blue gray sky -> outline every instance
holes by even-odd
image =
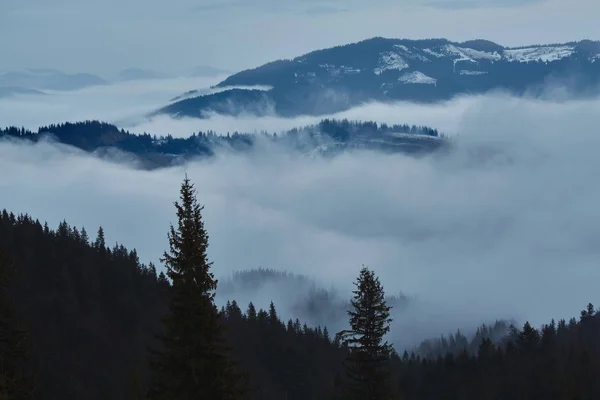
[[[411,38],[445,37],[452,40],[484,38],[506,45],[518,45],[600,38],[600,26],[597,21],[600,4],[595,0],[274,0],[165,0],[1,0],[0,5],[0,48],[3,54],[0,71],[29,68],[55,68],[68,72],[88,72],[104,75],[129,67],[138,67],[175,73],[201,65],[209,65],[233,71],[257,66],[274,59],[293,57],[312,50],[360,40],[375,36]]]

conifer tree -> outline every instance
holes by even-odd
[[[106,247],[105,237],[103,228],[100,226],[98,229],[97,234],[96,241],[95,239],[94,246],[95,248],[100,251],[104,251]]]
[[[85,228],[83,226],[81,229],[81,242],[87,245],[88,243],[89,245],[89,237],[87,232]]]
[[[19,327],[14,314],[14,308],[8,290],[15,271],[13,265],[0,255],[0,400],[24,400],[33,398],[34,390],[34,383],[32,375],[28,372],[28,348],[27,344],[28,338],[27,332]]]
[[[271,300],[269,308],[269,316],[268,318],[270,323],[274,325],[278,324],[280,321],[279,322],[279,317],[277,313],[276,309],[273,302]]]
[[[256,321],[257,319],[257,312],[255,307],[253,303],[251,302],[250,302],[246,313],[248,320],[252,321]]]
[[[390,316],[390,307],[386,305],[384,290],[374,272],[363,266],[357,280],[354,284],[357,289],[353,291],[354,297],[351,301],[352,309],[348,311],[350,325],[350,329],[342,331],[337,334],[343,345],[348,347],[348,354],[346,362],[347,388],[346,392],[348,398],[366,400],[392,399],[389,384],[389,359],[393,347],[382,339],[390,329],[389,324],[392,320]]]
[[[186,175],[180,191],[180,202],[175,202],[178,220],[177,230],[171,225],[169,235],[170,251],[164,253],[163,260],[172,283],[170,298],[170,313],[164,321],[164,334],[159,336],[163,346],[162,350],[154,354],[152,365],[154,376],[150,391],[150,400],[189,400],[193,399],[230,400],[243,398],[245,389],[242,377],[235,372],[233,363],[229,360],[227,347],[224,342],[222,326],[219,313],[214,301],[217,281],[210,269],[212,263],[207,260],[208,237],[201,215],[203,208],[198,204],[194,187]]]

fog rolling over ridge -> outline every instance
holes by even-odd
[[[351,284],[363,263],[378,273],[389,296],[401,293],[415,299],[406,310],[394,313],[394,341],[407,345],[457,328],[468,329],[499,318],[528,319],[536,325],[554,318],[575,316],[584,303],[600,301],[597,289],[600,229],[600,184],[596,178],[600,138],[597,133],[598,99],[563,102],[545,101],[491,94],[473,99],[463,98],[430,108],[433,117],[442,115],[452,120],[458,133],[453,152],[419,157],[361,151],[350,152],[331,159],[299,159],[284,152],[258,149],[246,154],[218,154],[212,160],[152,171],[144,171],[102,160],[80,151],[44,141],[34,145],[12,141],[0,142],[0,170],[11,172],[0,175],[1,208],[33,215],[55,226],[64,218],[79,226],[84,225],[91,235],[100,224],[104,227],[109,245],[116,240],[137,249],[143,261],[157,260],[167,246],[166,231],[175,218],[172,202],[177,199],[180,182],[185,172],[196,184],[210,238],[209,254],[217,277],[226,278],[234,271],[261,267],[307,275],[325,289],[335,285],[341,298],[350,298]],[[274,301],[284,318],[295,318],[289,294],[265,289],[255,294],[257,301]],[[371,104],[371,110],[383,121],[398,118],[403,106]],[[418,106],[423,118],[427,119],[427,106]],[[168,119],[163,121],[165,132],[169,131]]]

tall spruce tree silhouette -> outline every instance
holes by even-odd
[[[227,400],[242,399],[246,393],[244,376],[235,372],[234,365],[229,358],[229,350],[224,341],[223,328],[218,310],[214,302],[217,281],[210,270],[212,263],[207,260],[208,237],[201,215],[203,208],[197,203],[195,188],[186,175],[180,190],[180,202],[175,202],[178,220],[177,230],[171,225],[168,237],[170,245],[170,252],[165,252],[162,260],[167,268],[167,274],[172,282],[170,298],[170,312],[163,322],[165,331],[159,337],[163,346],[159,352],[155,352],[151,365],[154,373],[149,392],[150,400],[189,400],[194,399]]]
[[[336,334],[348,351],[346,363],[346,375],[347,383],[344,398],[367,400],[379,400],[393,398],[389,383],[389,377],[390,373],[388,365],[392,350],[392,346],[383,340],[384,335],[390,330],[389,324],[392,320],[390,316],[390,307],[386,305],[384,290],[374,272],[363,266],[357,279],[354,284],[357,288],[353,292],[354,296],[351,301],[352,309],[348,311],[350,328]]]

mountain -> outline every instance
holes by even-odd
[[[355,43],[316,51],[288,60],[279,60],[231,75],[216,86],[222,88],[234,86],[270,86],[270,90],[259,95],[251,90],[230,90],[214,94],[187,98],[162,108],[157,112],[177,116],[204,117],[211,111],[228,114],[239,114],[241,109],[259,115],[274,112],[281,116],[295,116],[303,114],[320,115],[341,111],[364,102],[373,101],[388,102],[402,100],[421,102],[432,102],[448,99],[461,93],[482,93],[496,89],[503,89],[518,95],[526,93],[540,95],[546,83],[564,83],[573,95],[581,96],[597,93],[597,86],[600,82],[600,42],[587,40],[562,44],[538,45],[510,48],[485,40],[473,40],[460,43],[442,39],[414,40],[390,39],[378,37]]]
[[[111,158],[134,160],[140,167],[150,169],[175,165],[193,158],[207,158],[220,151],[248,152],[258,148],[272,152],[274,146],[279,151],[289,151],[309,156],[334,156],[353,149],[359,149],[391,153],[424,154],[446,147],[450,143],[436,129],[420,126],[378,124],[374,122],[353,122],[346,120],[332,120],[326,119],[317,124],[294,129],[280,133],[242,133],[236,132],[219,135],[212,131],[195,133],[187,138],[175,138],[170,135],[159,136],[147,134],[134,134],[107,123],[96,121],[57,124],[39,128],[37,132],[15,127],[0,129],[0,139],[18,139],[36,142],[49,137],[61,143],[79,148],[84,151]]]
[[[84,88],[90,86],[106,84],[108,82],[97,76],[85,73],[79,73],[71,74],[51,69],[43,69],[30,69],[22,71],[11,71],[0,74],[0,88],[17,88],[21,91],[34,90],[75,90]]]

